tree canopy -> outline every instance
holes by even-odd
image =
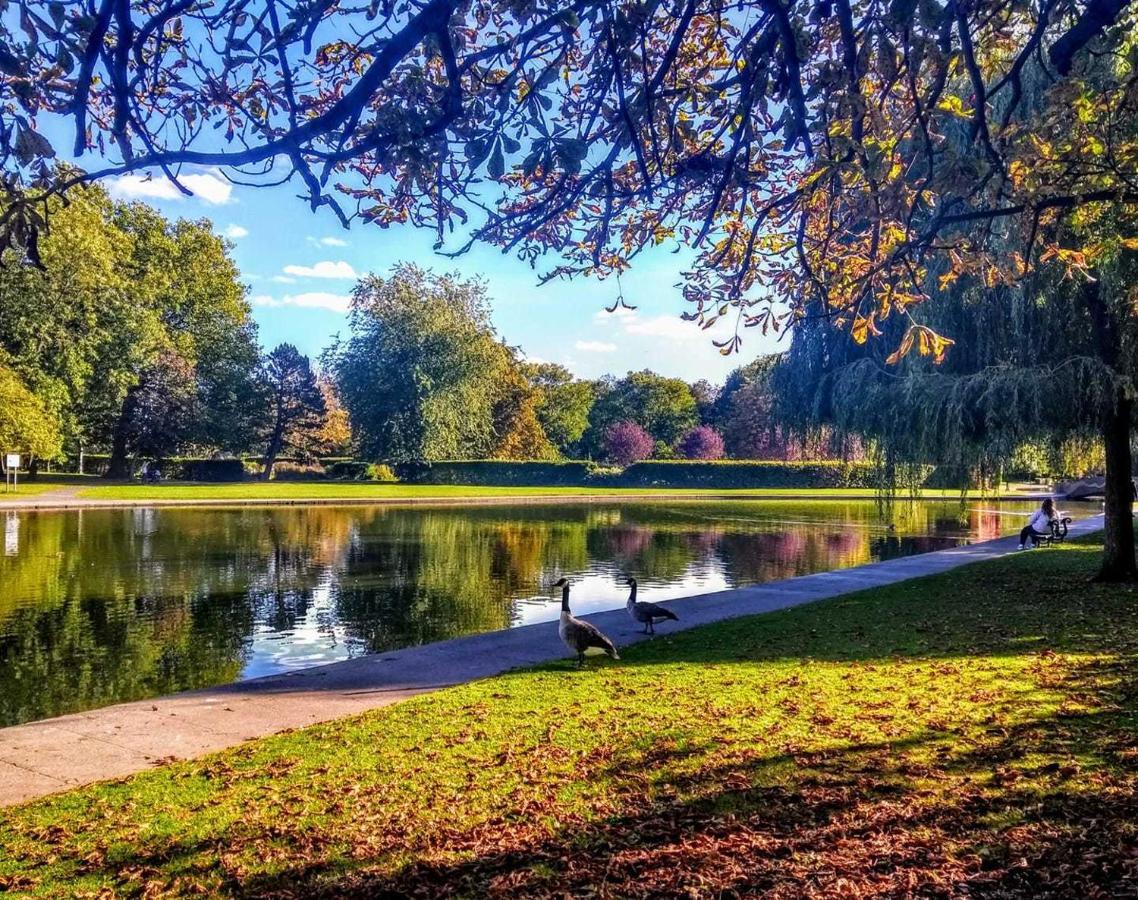
[[[1099,244],[1088,231],[1071,247],[1057,233],[1066,222],[1089,223],[1138,202],[1134,10],[1125,0],[1042,0],[1038,3],[838,0],[745,3],[726,0],[575,0],[560,8],[465,0],[402,0],[358,6],[266,0],[198,6],[181,2],[72,4],[27,0],[0,24],[1,166],[5,198],[0,244],[20,243],[37,259],[46,199],[83,181],[144,169],[179,184],[181,166],[211,166],[246,184],[297,179],[312,207],[383,226],[406,221],[435,229],[440,240],[487,240],[532,260],[555,253],[547,275],[620,272],[644,248],[675,239],[700,251],[686,289],[703,323],[739,308],[742,323],[774,328],[820,298],[833,318],[865,336],[890,316],[905,316],[928,295],[927,273],[939,258],[991,282],[1014,278],[1048,258],[1079,269]],[[91,167],[58,179],[45,123],[68,126],[71,154]],[[946,339],[912,322],[898,346],[941,357]]]

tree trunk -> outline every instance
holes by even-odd
[[[1134,544],[1132,460],[1130,443],[1132,410],[1132,400],[1120,395],[1113,410],[1104,424],[1104,433],[1106,468],[1104,493],[1105,503],[1105,530],[1102,566],[1095,580],[1103,582],[1116,582],[1133,581],[1138,577]]]
[[[266,481],[270,480],[276,459],[280,452],[283,445],[283,423],[278,419],[267,446],[260,481]]]
[[[137,389],[133,387],[128,390],[116,422],[112,438],[112,451],[104,477],[111,479],[126,479],[130,477],[130,462],[128,456],[128,434],[130,420],[134,405],[133,399]]]

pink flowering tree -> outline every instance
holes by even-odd
[[[723,458],[725,453],[723,437],[713,428],[705,425],[691,429],[683,435],[677,447],[679,455],[687,459],[700,460],[715,460]]]
[[[608,460],[621,466],[626,466],[651,456],[655,445],[653,438],[645,429],[631,421],[622,421],[611,425],[604,435],[604,451]]]

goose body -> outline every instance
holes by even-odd
[[[626,606],[628,613],[633,620],[644,625],[644,634],[654,634],[654,626],[657,621],[673,620],[678,622],[678,616],[669,610],[657,604],[637,600],[637,582],[635,578],[629,578],[626,583],[630,586],[630,594]]]
[[[578,656],[578,667],[583,667],[585,659],[585,651],[593,647],[601,649],[614,660],[620,658],[613,642],[594,626],[573,616],[569,607],[569,581],[563,577],[556,585],[562,588],[562,605],[559,623],[559,635],[564,644]]]

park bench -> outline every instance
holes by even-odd
[[[1048,533],[1033,537],[1036,546],[1050,546],[1064,541],[1068,534],[1069,526],[1072,521],[1071,517],[1067,516],[1062,516],[1051,521]]]

